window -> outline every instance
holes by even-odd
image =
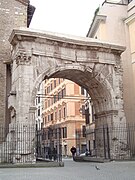
[[[51,97],[51,105],[53,105],[54,101],[53,97],[52,99]]]
[[[47,93],[51,92],[50,91],[50,87],[51,86],[47,87]]]
[[[47,121],[47,117],[45,115],[45,119],[44,123],[46,126]]]
[[[62,97],[62,91],[58,92],[58,99],[59,101]]]
[[[57,100],[57,98],[55,94],[54,97],[54,104]]]
[[[50,98],[48,101],[48,108],[50,105]]]
[[[58,92],[58,100],[60,100],[60,92]]]
[[[50,129],[48,132],[48,139],[51,139],[53,134],[53,131]]]
[[[38,116],[40,116],[40,107],[38,110]]]
[[[66,96],[66,88],[65,88],[63,89],[62,90],[62,98]]]
[[[82,136],[85,137],[86,137],[86,126],[82,126],[82,134],[83,132]]]
[[[54,89],[56,86],[56,80],[54,80]]]
[[[42,136],[42,140],[46,140],[46,132],[43,128]]]
[[[80,108],[82,115],[85,115],[85,105],[82,105],[82,106],[81,110]]]
[[[59,120],[61,120],[61,110],[59,110]]]
[[[43,122],[41,122],[41,129],[43,129]]]
[[[45,96],[47,94],[47,90],[45,88]]]
[[[88,107],[85,111],[85,114],[86,124],[89,124],[90,123],[90,119],[89,116],[90,118],[89,109]]]
[[[81,95],[84,95],[84,88],[81,87]]]
[[[53,90],[53,86],[52,82],[50,87],[51,91]]]
[[[57,120],[57,110],[55,113],[55,120]]]
[[[67,117],[66,116],[66,108],[64,106],[63,111],[63,118]]]
[[[51,113],[51,121],[53,121],[53,113]]]
[[[94,107],[95,106],[91,105],[92,111],[92,122],[95,121],[95,112],[94,114],[95,110],[94,112]]]
[[[62,131],[61,130],[63,129],[59,128],[58,130],[59,138],[63,137],[62,136]]]
[[[59,77],[58,81],[59,85],[61,83],[61,79]]]
[[[62,129],[63,133],[63,138],[67,138],[67,127],[65,127]]]
[[[38,103],[40,103],[40,97],[38,97]]]
[[[48,121],[50,121],[50,115],[48,115]]]

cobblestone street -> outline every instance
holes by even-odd
[[[64,160],[65,166],[63,167],[40,168],[14,168],[0,169],[0,180],[100,180],[135,180],[135,162],[133,161],[123,162],[119,162],[99,163],[90,163],[74,162],[70,159],[66,159],[68,160]]]

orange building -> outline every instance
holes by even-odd
[[[78,85],[71,81],[66,79],[54,78],[55,79],[50,79],[45,81],[45,85],[44,89],[45,89],[44,105],[42,113],[43,121],[42,129],[52,128],[52,132],[53,131],[59,128],[60,129],[61,145],[62,155],[66,156],[70,156],[71,154],[70,149],[73,145],[77,147],[77,152],[80,153],[85,151],[86,149],[85,128],[85,118],[82,114],[80,110],[84,104],[85,102],[84,103],[85,98],[83,88],[79,87]],[[81,131],[83,132],[79,138],[79,144],[77,144],[77,140],[76,139],[78,135],[77,136],[76,132]],[[53,142],[52,146],[56,148],[57,144],[57,143],[54,138],[52,142]],[[46,141],[48,140],[43,140]],[[49,145],[49,140],[48,143]]]

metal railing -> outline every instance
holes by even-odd
[[[58,162],[62,161],[61,141],[60,134],[60,128],[54,129],[48,128],[39,130],[37,129],[35,124],[13,124],[6,128],[4,126],[0,126],[0,163],[33,163],[40,160],[44,161],[48,160],[49,161],[58,161]]]
[[[35,125],[29,124],[13,124],[9,125],[8,129],[0,125],[0,163],[31,163],[40,160],[49,161],[53,161],[62,162],[62,136],[61,132],[62,132],[60,127],[54,126],[48,128],[44,128],[40,130],[37,129]],[[125,124],[115,126],[111,127],[111,126],[104,125],[100,127],[92,129],[94,131],[86,131],[86,132],[79,130],[76,131],[76,145],[77,151],[79,148],[79,153],[85,152],[86,148],[91,152],[91,156],[100,157],[107,159],[131,159],[135,158],[135,124]]]
[[[91,131],[87,130],[86,133],[86,149],[90,152],[91,156],[97,157],[101,157],[107,159],[113,159],[118,160],[127,159],[131,159],[135,158],[135,124],[125,124],[121,125],[118,125],[113,127],[105,125],[101,126],[102,127],[95,128]],[[81,147],[81,138],[83,137],[84,131],[83,133],[80,129],[76,135],[76,145],[77,147]]]
[[[61,136],[61,128],[58,128],[55,127],[51,128],[44,128],[40,130],[36,130],[36,154],[37,160],[41,159],[57,161],[59,162],[62,161],[62,153]]]

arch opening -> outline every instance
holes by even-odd
[[[98,79],[96,75],[94,78],[92,73],[87,71],[83,71],[75,67],[73,69],[69,68],[71,69],[62,70],[64,69],[62,68],[55,72],[54,72],[53,68],[52,71],[53,73],[51,75],[51,69],[48,74],[46,71],[39,75],[35,83],[35,85],[32,92],[32,101],[33,105],[31,106],[34,106],[35,99],[39,85],[46,79],[53,78],[62,78],[70,80],[77,84],[85,89],[90,96],[94,106],[95,112],[95,116],[97,119],[97,125],[98,123],[98,117],[99,115],[104,113],[105,114],[103,115],[107,117],[107,113],[112,111],[115,110],[114,107],[113,98],[114,100],[113,94],[113,90],[109,83],[106,80],[102,81],[102,84]],[[110,123],[104,116],[104,121],[102,121],[102,124],[100,122],[100,125],[107,124],[108,123],[112,124],[111,120]]]

